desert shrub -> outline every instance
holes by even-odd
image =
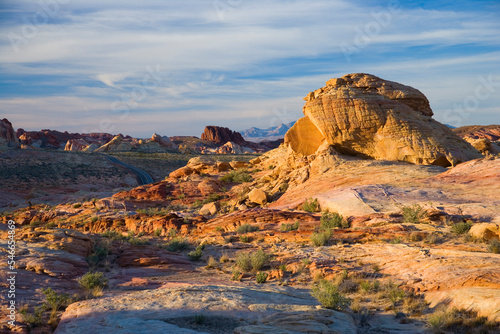
[[[248,236],[244,235],[241,235],[239,238],[242,243],[247,243],[251,242],[252,238]]]
[[[258,272],[256,276],[256,283],[261,284],[266,283],[268,275],[267,273],[263,272]]]
[[[397,236],[390,240],[389,241],[390,244],[400,244],[402,242],[402,238],[399,236]]]
[[[245,170],[233,170],[222,177],[221,176],[220,181],[230,183],[232,182],[237,183],[241,183],[248,182],[252,181],[252,178],[250,174]]]
[[[350,279],[345,279],[338,285],[338,289],[340,293],[354,293],[358,291],[360,287],[358,283]]]
[[[40,306],[35,307],[32,313],[28,311],[28,310],[27,306],[19,310],[19,312],[22,316],[23,322],[27,324],[30,329],[37,327],[43,324],[44,324],[43,315],[46,310],[46,306],[45,304]]]
[[[232,272],[232,275],[231,280],[235,281],[239,281],[241,280],[241,276],[242,274],[238,269],[234,268]]]
[[[419,232],[411,232],[408,239],[413,242],[423,241],[423,237],[421,233]]]
[[[65,308],[70,304],[71,300],[69,294],[63,293],[58,294],[58,293],[51,288],[43,289],[42,287],[42,291],[45,297],[47,305],[52,309],[50,310],[57,311]]]
[[[500,241],[498,240],[491,240],[488,246],[488,251],[492,253],[499,254],[500,254]]]
[[[349,227],[349,223],[342,216],[336,212],[331,213],[327,211],[323,213],[320,220],[321,224],[321,229],[327,230],[325,229],[340,228],[347,228]]]
[[[250,232],[254,232],[259,230],[259,227],[257,226],[252,225],[248,224],[244,224],[240,226],[239,226],[236,231],[238,234],[242,234]]]
[[[219,232],[223,232],[224,230],[224,228],[220,226],[217,226],[215,229],[215,231]]]
[[[203,324],[206,320],[205,316],[201,314],[198,314],[193,316],[193,322],[198,325],[199,325]]]
[[[318,281],[318,282],[311,290],[311,295],[319,301],[323,307],[340,311],[346,308],[350,305],[351,301],[350,299],[343,296],[340,293],[337,286],[333,283],[326,280],[322,279]]]
[[[314,212],[319,212],[319,204],[317,199],[309,198],[305,200],[305,201],[302,205],[302,209],[305,211],[313,213]]]
[[[82,205],[79,203],[75,204],[74,203],[73,208],[77,209],[75,208],[80,208]]]
[[[207,268],[215,268],[217,267],[219,262],[212,256],[210,256],[207,261]]]
[[[426,309],[428,305],[423,296],[424,295],[418,296],[414,294],[407,294],[403,301],[403,309],[407,314],[414,315],[419,315],[423,314]]]
[[[442,331],[446,331],[456,333],[469,333],[473,332],[478,333],[487,333],[491,330],[498,328],[498,323],[488,321],[486,317],[478,317],[477,312],[470,309],[468,310],[455,308],[448,310],[443,308],[439,309],[428,317],[428,323],[433,331],[436,333],[441,333]]]
[[[190,252],[187,254],[188,258],[192,261],[197,261],[202,257],[203,253],[204,245],[198,245],[195,250]]]
[[[95,296],[99,296],[102,294],[102,290],[108,286],[108,280],[102,272],[88,272],[77,280],[81,288],[88,294]]]
[[[189,247],[189,243],[187,240],[183,239],[173,239],[173,240],[166,244],[166,249],[169,251],[173,252],[177,252],[188,249]]]
[[[243,252],[238,252],[236,255],[236,264],[242,271],[247,272],[251,270],[252,266],[250,255],[250,254]]]
[[[96,216],[95,216],[91,218],[91,222],[93,223],[97,222],[99,218]]]
[[[223,198],[221,195],[217,194],[210,194],[207,198],[203,200],[202,204],[207,204],[213,202],[215,202]]]
[[[310,238],[310,239],[314,246],[318,247],[320,246],[324,246],[332,236],[332,231],[330,230],[324,230],[326,231],[321,231],[313,233]]]
[[[423,222],[428,216],[428,214],[426,210],[418,204],[416,204],[412,206],[403,207],[402,211],[403,213],[403,220],[405,223],[418,224]]]
[[[268,255],[264,252],[265,251],[261,249],[255,252],[254,252],[250,255],[251,261],[251,265],[253,270],[256,271],[260,270],[269,263],[269,259]]]
[[[92,252],[87,258],[87,264],[88,262],[90,269],[94,269],[102,265],[102,264],[106,259],[110,251],[107,247],[101,244],[95,244]]]
[[[397,287],[394,283],[390,282],[388,282],[383,288],[384,296],[390,300],[394,310],[395,308],[397,303],[401,301],[405,296],[405,292]]]
[[[366,280],[364,280],[358,283],[362,292],[365,293],[375,292],[379,291],[380,287],[380,282],[376,280],[374,281]]]
[[[452,232],[458,234],[464,234],[468,232],[472,226],[472,222],[468,221],[466,222],[461,222],[454,224],[451,228]]]
[[[291,224],[282,223],[280,229],[283,232],[287,232],[291,231],[298,230],[299,226],[300,223],[297,220],[295,223]]]
[[[282,183],[281,185],[280,183],[279,190],[279,191],[283,193],[287,191],[289,186],[289,184],[287,183]]]
[[[441,242],[441,237],[436,233],[429,233],[424,240],[424,243],[429,244],[435,244]]]

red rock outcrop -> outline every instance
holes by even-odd
[[[19,146],[19,143],[14,130],[11,123],[6,119],[2,119],[4,120],[0,120],[0,148],[15,147]]]
[[[219,144],[224,144],[228,142],[233,142],[240,145],[245,145],[246,142],[240,133],[230,130],[229,128],[216,126],[206,126],[204,132],[201,136],[201,139]]]
[[[500,141],[500,125],[489,125],[487,126],[475,125],[472,126],[464,126],[459,128],[453,129],[453,133],[454,132],[463,138],[482,139],[487,139],[493,142],[496,141]]]
[[[433,113],[426,97],[419,90],[398,83],[385,80],[369,74],[347,74],[341,78],[329,80],[324,87],[308,94],[303,111],[308,121],[300,120],[291,128],[285,139],[285,143],[297,153],[309,156],[319,140],[334,147],[340,153],[384,160],[405,161],[417,164],[447,166],[482,157],[480,153],[469,144],[455,134],[446,126],[432,119]],[[313,133],[321,133],[314,136],[314,142],[306,146],[300,138],[307,138],[313,126],[317,128]]]

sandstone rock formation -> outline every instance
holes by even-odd
[[[19,146],[19,142],[13,128],[11,123],[6,119],[2,119],[4,120],[0,120],[0,148],[17,147]]]
[[[124,296],[117,296],[77,302],[68,307],[55,333],[60,334],[84,332],[93,333],[155,333],[186,334],[207,333],[206,331],[181,328],[177,324],[198,314],[205,314],[207,321],[220,320],[211,328],[206,328],[212,333],[224,329],[223,333],[238,333],[242,334],[257,333],[336,333],[353,334],[357,332],[353,319],[347,314],[325,309],[319,309],[316,301],[306,293],[286,288],[271,287],[261,288],[226,286],[204,286],[188,284],[184,286],[175,286],[131,293]]]
[[[299,120],[286,135],[285,142],[296,153],[308,155],[324,141],[341,153],[383,160],[405,161],[417,164],[448,166],[481,157],[481,154],[451,131],[448,127],[432,119],[433,113],[426,97],[417,89],[394,82],[384,80],[372,75],[359,73],[346,75],[341,78],[329,80],[324,87],[308,94],[303,111],[306,119]]]
[[[229,128],[216,126],[206,126],[204,132],[201,136],[201,139],[219,144],[224,144],[228,142],[233,142],[240,145],[244,145],[246,142],[240,133],[230,130]]]
[[[257,152],[254,149],[242,146],[237,144],[233,142],[227,142],[227,143],[221,146],[213,151],[215,154],[252,154]]]

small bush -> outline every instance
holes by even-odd
[[[27,324],[30,329],[33,328],[40,326],[44,324],[43,315],[43,314],[46,310],[46,305],[44,304],[45,305],[35,307],[33,311],[33,313],[28,312],[28,308],[23,308],[19,310],[19,312],[22,316],[23,322]]]
[[[219,262],[215,260],[216,259],[212,256],[210,256],[207,261],[207,268],[215,268],[217,267]]]
[[[236,281],[240,281],[241,279],[242,274],[239,270],[238,271],[235,267],[232,272],[232,275],[231,280]]]
[[[154,234],[156,237],[160,237],[162,233],[163,229],[161,228],[157,228],[156,230],[155,228]]]
[[[94,296],[98,296],[102,294],[102,290],[108,286],[108,280],[102,272],[88,272],[77,280],[81,288],[83,288],[87,293],[91,293]]]
[[[486,317],[478,317],[477,312],[473,310],[470,310],[454,308],[450,310],[440,309],[428,317],[428,322],[432,330],[436,333],[441,333],[442,331],[446,331],[456,333],[487,333],[491,330],[498,328],[498,323],[488,321]]]
[[[454,224],[451,228],[452,232],[458,234],[464,234],[468,232],[472,226],[472,222],[468,221],[466,222],[462,222]]]
[[[345,297],[340,294],[336,285],[329,281],[322,279],[311,289],[311,295],[319,301],[323,307],[340,311],[345,309],[350,305],[351,301],[350,299]]]
[[[244,170],[240,170],[234,171],[234,170],[220,178],[220,181],[229,183],[233,182],[236,183],[241,183],[248,182],[252,181],[252,178],[250,174]]]
[[[434,244],[438,243],[442,241],[441,237],[436,233],[429,233],[425,239],[424,238],[424,243],[427,244]]]
[[[299,229],[299,224],[300,224],[297,220],[296,222],[292,224],[288,224],[282,223],[280,228],[281,232],[287,232],[297,230]]]
[[[249,254],[244,252],[238,252],[236,255],[236,265],[244,272],[248,272],[251,270],[252,266],[251,260]]]
[[[99,218],[96,216],[95,216],[91,218],[91,222],[93,223],[97,222]]]
[[[313,213],[315,212],[319,212],[319,204],[317,199],[309,198],[305,200],[305,201],[302,205],[302,209],[305,211]]]
[[[500,254],[500,241],[498,240],[491,240],[488,246],[488,251],[492,253],[499,254]]]
[[[239,238],[242,243],[247,243],[251,242],[252,238],[248,236],[244,235],[241,235]]]
[[[327,211],[322,214],[320,221],[321,223],[321,229],[328,230],[326,229],[339,228],[348,228],[349,224],[341,215],[336,212],[331,213]]]
[[[188,258],[192,261],[197,261],[202,258],[203,253],[204,245],[198,245],[195,250],[187,254]]]
[[[43,289],[42,287],[42,291],[45,296],[46,301],[47,303],[53,311],[57,311],[66,308],[70,303],[71,302],[70,297],[68,294],[64,293],[59,294],[56,292],[51,288]]]
[[[82,205],[79,203],[75,204],[74,203],[73,208],[77,209],[75,208],[80,208]]]
[[[403,220],[405,223],[418,224],[423,222],[428,216],[428,214],[426,210],[416,203],[415,205],[407,207],[402,208],[403,216]]]
[[[421,233],[419,232],[411,232],[409,236],[409,240],[413,242],[423,241],[423,237]]]
[[[264,272],[258,272],[256,276],[256,283],[261,284],[266,283],[268,276],[268,274]]]
[[[175,239],[171,241],[166,245],[167,250],[173,252],[177,252],[185,250],[189,248],[189,244],[187,240],[183,239]]]
[[[325,230],[327,231],[322,231],[313,233],[310,238],[310,239],[314,246],[318,247],[323,246],[329,241],[332,236],[332,231],[330,230]]]
[[[259,230],[259,227],[257,226],[252,225],[248,224],[244,224],[240,226],[239,226],[236,231],[239,234],[243,234],[251,232],[254,232]]]
[[[260,270],[269,263],[269,258],[267,254],[261,249],[255,252],[254,252],[250,255],[252,268],[255,272]]]

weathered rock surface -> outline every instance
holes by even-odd
[[[417,164],[450,166],[482,156],[472,146],[456,135],[446,126],[432,119],[433,113],[426,97],[417,89],[394,82],[384,80],[372,75],[359,73],[346,75],[341,78],[329,80],[326,86],[308,94],[303,111],[305,116],[310,121],[302,120],[293,127],[293,131],[287,138],[287,143],[295,152],[307,155],[313,150],[318,141],[322,140],[318,132],[323,136],[325,141],[341,153],[385,160],[405,161]],[[311,132],[316,142],[306,145],[299,139]],[[314,132],[311,123],[318,129]]]
[[[11,123],[6,119],[2,119],[1,121],[0,119],[0,148],[18,147],[19,146],[19,142]]]
[[[229,128],[216,126],[205,126],[204,132],[201,136],[201,139],[222,145],[228,142],[233,142],[240,145],[244,145],[246,142],[240,133],[230,130]]]
[[[267,203],[267,194],[262,190],[257,188],[253,188],[248,194],[248,201],[259,205],[263,205]]]
[[[183,287],[162,288],[154,290],[135,292],[119,296],[90,300],[74,303],[67,308],[55,333],[60,334],[81,332],[104,333],[167,333],[171,334],[186,333],[204,333],[203,329],[195,330],[190,328],[185,320],[183,328],[177,325],[184,319],[188,319],[198,314],[204,315],[207,320],[221,318],[216,328],[206,328],[207,332],[223,328],[225,332],[246,333],[263,333],[261,332],[294,334],[301,333],[341,333],[348,334],[357,332],[354,322],[350,316],[346,314],[320,308],[308,293],[290,289],[269,287],[261,288],[222,286],[206,286],[188,285]]]

